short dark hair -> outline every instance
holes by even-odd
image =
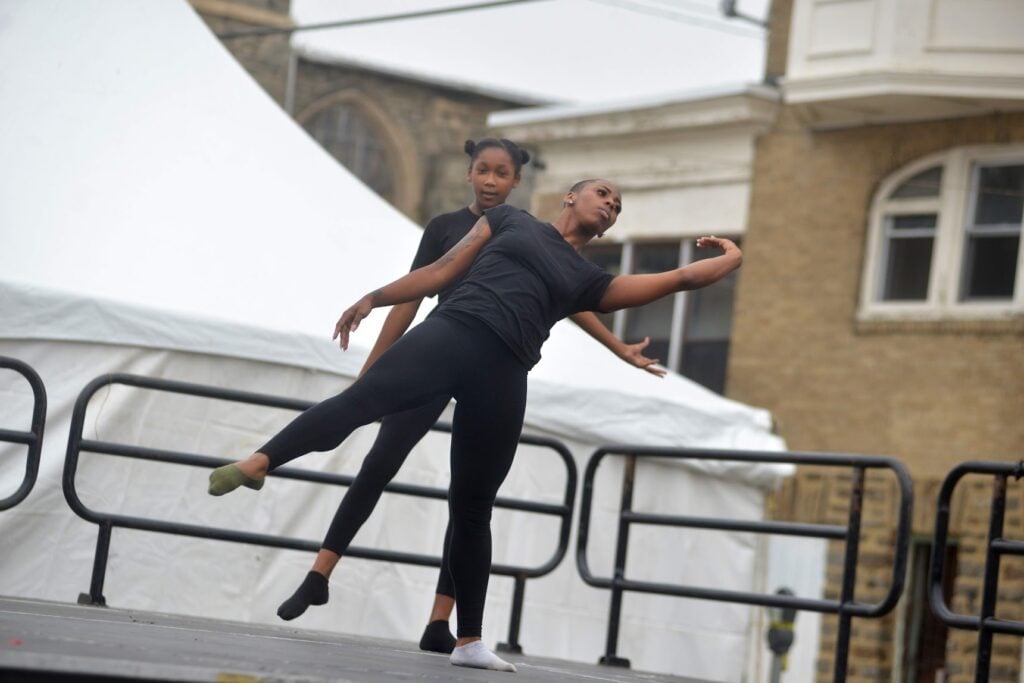
[[[598,181],[600,179],[594,178],[583,180],[577,182],[570,188],[568,192],[573,193],[577,193],[590,184]]]
[[[519,175],[523,165],[529,162],[531,157],[527,151],[522,149],[514,142],[508,139],[502,138],[484,138],[477,142],[470,139],[465,141],[464,150],[470,158],[470,168],[482,151],[489,148],[497,148],[504,149],[509,155],[514,165],[516,175]]]

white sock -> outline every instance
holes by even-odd
[[[512,664],[503,660],[488,649],[483,642],[478,640],[455,648],[450,656],[451,665],[516,673],[516,667]]]

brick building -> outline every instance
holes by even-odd
[[[904,597],[895,612],[880,621],[855,621],[849,681],[932,681],[940,670],[948,681],[973,681],[976,633],[946,630],[931,617],[925,593],[937,485],[954,464],[966,460],[1018,460],[1024,455],[1024,261],[1020,248],[1024,171],[1024,4],[985,3],[985,12],[958,2],[776,0],[773,4],[767,71],[784,96],[776,123],[757,142],[742,276],[738,288],[728,375],[730,396],[770,409],[791,449],[887,454],[905,461],[915,481],[914,541]],[[950,603],[961,614],[978,614],[992,484],[969,479],[953,502]],[[867,502],[857,599],[876,601],[886,589],[894,539],[890,526],[895,490],[879,481]],[[778,495],[776,514],[808,521],[844,522],[846,480],[804,470]],[[1003,560],[998,615],[1015,620],[1024,617],[1024,567],[1018,557]],[[1019,681],[1021,639],[996,636],[991,681]],[[835,619],[824,619],[818,680],[831,680]],[[1021,539],[1024,495],[1018,485],[1008,501],[1006,536]],[[826,593],[836,598],[842,557],[839,547],[830,549]]]
[[[925,592],[938,485],[955,463],[975,459],[1015,461],[1024,455],[1024,253],[1020,248],[1024,179],[1024,32],[1024,4],[991,2],[983,13],[951,0],[776,0],[772,5],[765,86],[604,107],[562,107],[497,114],[490,120],[497,131],[533,144],[545,158],[546,170],[536,181],[534,212],[552,215],[567,184],[582,177],[606,176],[622,183],[625,210],[619,225],[591,254],[611,268],[642,273],[641,257],[662,255],[661,268],[695,257],[677,246],[706,231],[736,237],[743,245],[746,260],[731,289],[708,298],[726,359],[720,382],[700,377],[710,358],[701,356],[692,375],[685,364],[695,320],[689,311],[701,298],[681,294],[671,303],[610,320],[620,334],[652,334],[676,368],[738,400],[770,409],[791,450],[876,454],[896,457],[908,466],[915,484],[914,537],[903,599],[884,620],[854,620],[848,680],[905,683],[972,680],[977,634],[947,630],[931,616]],[[954,498],[946,591],[955,612],[978,614],[992,484],[968,478]],[[878,602],[891,584],[897,492],[893,479],[868,476],[856,599]],[[778,518],[846,525],[850,477],[806,468],[781,489],[767,511]],[[998,616],[1024,618],[1024,565],[1019,558],[1003,558]],[[1020,680],[1021,639],[996,636],[991,681]],[[817,680],[830,681],[837,620],[825,617],[820,630]],[[826,551],[824,596],[838,598],[844,547],[836,542]],[[1015,488],[1007,505],[1006,536],[1024,538],[1024,492]]]

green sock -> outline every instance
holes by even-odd
[[[234,464],[229,464],[215,469],[210,473],[209,480],[208,494],[215,496],[220,496],[232,491],[240,486],[245,486],[254,490],[260,490],[264,484],[265,479],[254,479],[247,476]]]

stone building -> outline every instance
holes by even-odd
[[[482,138],[486,133],[486,117],[490,112],[537,104],[538,100],[359,65],[292,50],[287,33],[239,35],[248,32],[292,27],[288,0],[190,0],[192,5],[251,76],[329,152],[360,179],[414,221],[422,225],[434,215],[454,210],[473,199],[466,179],[467,159],[463,151],[464,140]],[[510,198],[511,203],[528,201],[532,167],[526,166],[522,186]]]

